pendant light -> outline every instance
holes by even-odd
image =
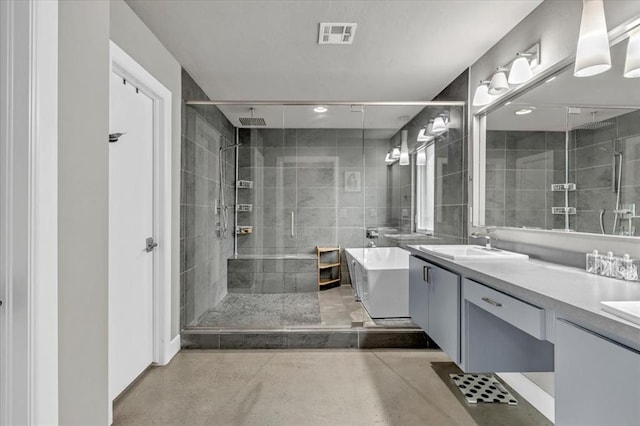
[[[502,68],[497,68],[497,69],[492,78],[490,84],[488,88],[488,93],[491,95],[500,95],[507,92],[509,90],[509,86],[505,72],[508,69]]]
[[[402,165],[409,165],[409,156],[407,140],[408,135],[408,131],[406,130],[402,130],[401,133],[401,142],[400,159],[399,164]]]
[[[490,104],[493,100],[492,96],[488,92],[488,86],[491,82],[482,80],[476,90],[474,96],[472,103],[473,106],[482,106]]]
[[[629,78],[635,78],[640,77],[640,30],[637,30],[631,34],[628,41],[626,59],[624,73],[624,77]]]
[[[611,69],[611,61],[609,45],[609,41],[604,10],[603,0],[583,0],[583,4],[581,21],[575,61],[574,76],[579,77],[586,77],[596,75]]]
[[[512,63],[508,78],[508,83],[514,85],[518,85],[526,82],[531,79],[533,75],[529,61],[527,58],[528,54],[522,53],[517,53],[518,58]]]
[[[421,128],[417,137],[417,142],[429,142],[434,139],[434,136],[429,134],[427,128]]]
[[[393,148],[391,156],[392,159],[395,160],[399,159],[401,154],[400,149],[400,148],[396,146],[396,147]]]

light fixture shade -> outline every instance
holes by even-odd
[[[531,79],[533,75],[530,64],[527,58],[523,56],[516,59],[512,64],[509,72],[508,81],[509,84],[516,85],[526,82]]]
[[[427,134],[427,128],[422,128],[419,132],[417,139],[417,142],[428,142],[434,139],[434,136]]]
[[[406,130],[402,130],[401,133],[401,140],[400,159],[399,164],[402,165],[409,165],[409,154],[407,140],[408,135],[408,131]]]
[[[396,147],[393,148],[391,158],[394,160],[396,160],[400,158],[401,153],[400,148],[396,146]]]
[[[435,134],[443,133],[447,130],[447,126],[443,117],[439,116],[434,119],[432,128],[432,132]]]
[[[626,59],[624,73],[624,77],[629,78],[635,78],[640,77],[640,31],[637,30],[630,35],[628,42]]]
[[[574,72],[574,76],[579,77],[586,77],[598,74],[606,71],[611,68],[611,61],[608,35],[603,4],[603,0],[583,0],[583,5],[580,29],[577,47]]]
[[[499,95],[504,93],[509,90],[509,86],[506,75],[505,75],[504,71],[497,71],[493,76],[487,92],[491,95]]]
[[[394,158],[393,160],[391,151],[388,151],[385,158],[385,163],[389,164],[395,162]]]
[[[475,92],[474,97],[472,102],[473,106],[483,106],[488,104],[492,102],[493,98],[489,95],[488,91],[488,87],[486,84],[482,84],[477,87]]]

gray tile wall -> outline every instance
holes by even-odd
[[[640,208],[640,111],[634,111],[611,120],[614,125],[594,130],[575,130],[571,132],[570,171],[577,185],[575,197],[576,216],[571,218],[573,227],[580,232],[600,233],[599,214],[601,209],[605,209],[605,233],[612,234],[614,218],[613,211],[616,205],[616,193],[612,191],[613,175],[613,151],[621,152],[623,156],[622,186],[620,204],[636,203],[636,208]],[[626,232],[628,229],[628,224],[625,220],[622,224]],[[634,235],[640,235],[637,230]],[[634,226],[638,227],[637,220]],[[616,233],[620,231],[618,226]]]
[[[253,211],[240,214],[238,220],[240,225],[254,225],[253,235],[240,236],[238,245],[240,254],[314,254],[316,245],[339,245],[343,247],[362,247],[364,237],[363,225],[376,226],[387,223],[387,201],[386,197],[387,171],[384,161],[388,141],[383,139],[367,139],[363,147],[362,130],[340,129],[240,129],[240,138],[244,146],[240,147],[239,167],[239,179],[254,180],[254,189],[239,191],[239,202],[254,204]],[[355,172],[360,174],[360,186],[354,191],[348,191],[345,185],[345,177],[347,172]],[[291,212],[294,213],[295,230],[291,237]]]
[[[215,106],[199,107],[186,106],[183,100],[208,99],[191,77],[183,69],[182,90],[182,157],[181,161],[182,177],[181,200],[181,327],[195,324],[210,307],[214,306],[223,298],[227,291],[227,260],[233,253],[233,208],[229,208],[229,231],[225,240],[216,235],[216,222],[221,221],[215,210],[215,201],[219,196],[219,149],[221,144],[227,145],[234,142],[234,128]],[[235,159],[233,150],[227,150],[225,156],[227,185],[225,195],[227,205],[234,206]]]
[[[550,191],[552,183],[565,183],[565,134],[560,132],[492,131],[487,131],[486,140],[486,183],[485,222],[488,226],[535,227],[546,229],[564,228],[564,215],[551,215],[551,207],[564,206],[564,192],[554,192]]]

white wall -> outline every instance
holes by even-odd
[[[109,1],[60,1],[59,6],[59,117],[59,194],[58,198],[59,272],[59,424],[72,425],[103,425],[108,423],[108,341],[107,337],[108,241],[108,153],[109,57]]]
[[[111,0],[110,5],[110,39],[121,48],[152,75],[172,93],[172,224],[172,251],[171,335],[172,339],[179,334],[180,298],[180,285],[179,280],[180,266],[179,262],[180,248],[180,190],[181,128],[181,66],[155,36],[135,14],[123,0]]]

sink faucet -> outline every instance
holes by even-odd
[[[485,239],[485,249],[488,250],[492,250],[491,243],[491,237],[489,232],[488,229],[484,231],[486,232],[474,232],[469,235],[470,237],[475,238],[480,238],[484,237]]]

